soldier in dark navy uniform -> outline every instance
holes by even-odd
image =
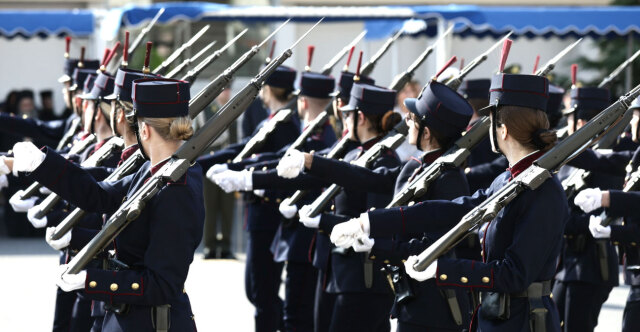
[[[163,187],[148,203],[136,221],[122,231],[115,240],[116,255],[118,260],[126,264],[129,268],[115,271],[89,268],[77,274],[63,274],[67,269],[66,265],[61,267],[58,285],[66,291],[82,289],[89,298],[110,303],[103,325],[103,331],[154,331],[158,329],[172,331],[195,331],[195,326],[184,284],[193,255],[201,240],[204,215],[202,192],[202,171],[196,163],[181,178]],[[30,173],[30,177],[42,183],[67,200],[88,211],[103,213],[113,213],[119,206],[124,198],[131,195],[165,164],[182,143],[192,135],[191,121],[188,117],[189,86],[187,82],[162,79],[142,79],[134,82],[133,93],[133,105],[138,127],[138,136],[143,150],[150,159],[137,172],[118,181],[108,183],[95,181],[90,174],[62,158],[49,149],[41,151],[31,144],[14,147],[15,157],[10,163],[15,171]]]
[[[485,291],[476,323],[480,331],[530,331],[531,327],[548,331],[560,331],[560,323],[555,305],[550,297],[551,280],[555,273],[565,222],[568,216],[568,208],[562,187],[556,178],[552,178],[533,191],[526,191],[501,210],[496,218],[487,224],[481,234],[483,249],[483,261],[441,258],[421,273],[413,270],[418,256],[411,256],[404,265],[408,273],[416,280],[436,279],[436,284],[444,289],[461,288]],[[531,165],[533,161],[553,146],[556,140],[556,134],[548,129],[549,125],[545,112],[548,95],[548,81],[543,77],[528,75],[517,75],[498,73],[492,80],[490,113],[492,120],[491,136],[493,149],[506,155],[511,164],[510,169],[499,176],[487,190],[479,190],[473,196],[459,197],[452,201],[426,201],[407,207],[371,211],[355,219],[334,227],[331,237],[332,241],[341,247],[351,247],[359,237],[383,238],[392,235],[401,235],[422,232],[444,232],[456,224],[467,213]],[[500,308],[499,303],[507,304]]]
[[[636,191],[630,192],[625,192],[618,190],[601,190],[597,188],[590,188],[584,190],[576,196],[575,203],[587,213],[605,207],[608,217],[624,217],[624,222],[620,224],[613,224],[606,226],[601,226],[601,216],[591,216],[588,229],[596,241],[610,241],[624,250],[624,262],[627,274],[627,280],[631,287],[627,299],[623,315],[622,332],[638,331],[640,327],[640,254],[639,250],[640,236],[640,215],[637,209],[632,208],[640,204],[640,193]],[[633,167],[636,172],[638,164],[638,158],[634,158]]]
[[[315,231],[304,227],[293,220],[289,220],[280,223],[271,247],[275,263],[286,263],[287,276],[285,280],[284,331],[313,331],[313,311],[315,284],[317,277],[317,271],[311,263],[309,250]],[[298,98],[298,114],[304,128],[324,111],[331,100],[331,95],[335,88],[335,82],[333,77],[316,73],[304,72],[301,77],[300,90]],[[278,190],[279,186],[274,182],[272,186],[267,182],[260,186],[254,186],[252,178],[263,176],[267,171],[253,171],[249,169],[241,172],[227,171],[214,175],[212,179],[227,192],[261,189],[267,192]],[[314,134],[309,137],[299,149],[307,152],[324,150],[335,143],[336,139],[333,127],[326,121],[317,128]],[[291,190],[283,190],[283,197],[291,194]],[[273,153],[274,159],[283,153]],[[281,198],[276,198],[276,203],[280,202]]]
[[[329,331],[350,331],[354,330],[379,331],[386,331],[390,329],[388,315],[393,301],[388,287],[383,277],[378,271],[382,267],[380,263],[370,260],[366,254],[334,249],[331,251],[327,269],[327,278],[322,282],[326,292],[336,295]],[[400,115],[392,111],[395,101],[395,91],[367,84],[354,84],[352,90],[349,104],[339,108],[343,115],[343,121],[354,139],[360,141],[360,147],[349,152],[344,158],[345,163],[355,160],[375,144],[401,120]],[[363,192],[359,188],[347,187],[335,197],[335,213],[324,213],[312,218],[301,218],[300,221],[307,227],[320,229],[319,237],[329,235],[333,226],[370,208],[384,206],[391,198],[390,192],[383,194]],[[329,183],[341,184],[347,174],[335,171],[334,166],[343,162],[305,153],[287,155],[277,167],[282,167],[281,175],[287,177],[296,177],[302,168],[306,169],[305,173]],[[385,150],[372,163],[372,168],[381,172],[400,166],[400,161],[393,151]]]
[[[470,165],[465,171],[470,188],[472,192],[489,187],[495,177],[504,172],[505,169],[509,167],[508,160],[503,156],[496,155],[496,157],[492,161],[474,165]],[[563,89],[549,83],[549,97],[546,111],[550,124],[550,129],[555,129],[561,116],[561,109],[564,93]],[[476,150],[482,146],[479,146],[471,152],[472,156]]]
[[[247,252],[245,276],[245,289],[248,299],[256,308],[255,317],[256,331],[275,331],[282,326],[283,302],[278,295],[281,279],[283,264],[275,262],[270,251],[271,244],[282,219],[278,209],[278,193],[265,192],[263,197],[249,193],[245,196],[246,202],[246,227],[249,234],[247,246]],[[281,65],[266,81],[260,93],[261,98],[269,108],[271,113],[269,117],[260,123],[256,129],[254,135],[274,117],[277,112],[286,111],[295,100],[292,94],[297,71]],[[266,136],[260,147],[256,149],[253,153],[275,152],[281,149],[296,139],[300,133],[300,123],[296,112],[286,121],[279,122],[272,133]],[[230,145],[224,149],[199,158],[198,162],[211,178],[215,173],[229,169],[227,164],[238,155],[253,136],[245,138],[242,142]]]
[[[327,280],[328,258],[330,254],[331,246],[327,236],[316,234],[307,250],[312,265],[319,270],[318,279],[315,283],[315,298],[313,319],[314,331],[327,331],[331,322],[331,315],[333,311],[335,296],[325,292],[325,281]],[[319,194],[321,189],[331,184],[322,179],[305,174],[301,174],[296,178],[288,179],[278,176],[277,169],[271,168],[263,171],[261,166],[251,173],[251,181],[254,188],[280,188],[286,190],[304,189],[310,192],[294,207],[285,200],[280,203],[280,211],[286,219],[294,218],[299,206],[310,203]],[[353,85],[354,74],[344,70],[338,83],[338,91],[333,101],[333,106],[337,118],[341,118],[337,110],[349,102],[351,89]],[[335,155],[336,159],[343,158],[348,152],[360,146],[356,138],[352,137],[346,141],[341,152]],[[308,151],[316,149],[320,141],[310,144],[306,144],[303,150]],[[332,147],[315,153],[323,156],[335,148],[340,143],[336,142]],[[359,82],[374,83],[372,79],[365,77],[361,77]],[[323,128],[322,137],[328,137],[327,124]],[[275,166],[269,161],[259,165]],[[236,164],[229,164],[230,169],[234,169]],[[291,223],[291,220],[286,220],[285,223]],[[312,142],[317,141],[312,136]],[[349,135],[348,130],[344,135]],[[276,163],[280,160],[276,159]]]
[[[570,202],[571,213],[565,229],[563,254],[553,291],[554,299],[557,304],[563,324],[564,331],[593,331],[597,323],[601,307],[607,299],[613,287],[618,286],[618,258],[614,246],[608,242],[598,242],[593,239],[588,228],[590,215],[582,211]],[[572,114],[577,130],[609,105],[609,91],[603,88],[589,87],[572,88],[571,94]],[[624,180],[623,176],[615,176],[593,170],[585,180],[588,187],[600,187],[604,189],[621,189]],[[558,178],[565,179],[578,170],[569,166],[565,166],[558,172]],[[599,258],[604,250],[606,256],[603,260]]]

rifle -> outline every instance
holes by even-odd
[[[430,46],[409,66],[407,70],[397,75],[393,80],[390,86],[392,90],[400,91],[410,80],[413,76],[415,71],[427,58],[433,51],[434,47],[442,40],[448,35],[450,34],[453,29],[453,26],[451,26]]]
[[[363,67],[360,73],[360,76],[370,76],[370,75],[380,58],[387,52],[390,47],[399,37],[403,31],[401,28],[396,34],[389,38],[377,52]]]
[[[165,78],[172,78],[181,72],[185,67],[189,66],[210,49],[217,43],[217,41],[213,41],[202,49],[196,54],[193,57],[186,59],[180,64],[173,69],[168,73],[165,76]]]
[[[145,28],[144,27],[130,46],[129,44],[128,51],[126,58],[131,58],[138,47],[142,42],[144,38],[150,31],[156,23],[162,14],[164,13],[165,9],[163,6],[156,14]],[[123,62],[125,56],[124,53],[116,63],[117,65]]]
[[[625,192],[637,191],[640,186],[640,167],[633,172],[629,176],[622,191]],[[603,226],[608,226],[614,221],[619,218],[607,216],[605,211],[601,216],[602,217],[601,224]]]
[[[354,165],[367,168],[371,166],[371,163],[386,150],[390,149],[394,150],[401,145],[407,135],[408,129],[405,122],[403,120],[393,128],[381,141],[377,143],[354,161],[350,162]],[[310,204],[311,208],[308,212],[307,217],[311,218],[316,216],[322,212],[331,199],[337,195],[342,188],[336,184],[332,184],[312,203]]]
[[[631,57],[626,60],[621,64],[611,73],[605,78],[603,80],[597,87],[599,88],[603,88],[608,87],[619,74],[627,67],[639,56],[640,56],[640,50],[637,50]]]
[[[315,132],[317,128],[323,125],[327,120],[329,116],[328,112],[323,111],[323,112],[316,116],[314,120],[310,122],[301,134],[290,146],[287,150],[297,149],[301,147],[311,135]]]
[[[418,271],[423,271],[439,257],[451,249],[459,242],[476,229],[483,223],[494,219],[501,210],[520,194],[526,190],[535,190],[554,174],[562,166],[572,158],[590,146],[599,135],[617,120],[621,118],[632,102],[640,93],[640,84],[602,112],[580,129],[540,157],[531,166],[493,194],[483,202],[465,215],[460,222],[418,256],[418,262],[412,267]]]
[[[77,141],[72,145],[68,153],[70,155],[74,154],[78,154],[85,150],[91,144],[95,143],[96,139],[95,135],[91,134],[84,139]],[[44,186],[36,181],[26,188],[23,193],[21,197],[22,200],[29,198],[35,195],[40,191],[38,190]]]
[[[102,146],[83,162],[81,164],[82,167],[96,167],[101,165],[104,160],[116,150],[121,150],[124,146],[124,140],[119,137],[112,137]],[[39,219],[45,216],[61,199],[61,197],[55,193],[51,193],[40,203],[36,206],[37,210],[35,217]]]
[[[366,35],[367,31],[366,30],[362,32],[332,58],[322,69],[321,74],[326,75],[330,75],[333,68],[349,51],[354,45],[355,45]]]
[[[407,204],[410,201],[418,198],[425,194],[429,186],[447,169],[460,167],[466,160],[470,154],[470,151],[488,135],[490,126],[490,117],[484,116],[474,124],[474,126],[455,142],[452,147],[415,177],[401,192],[396,195],[386,208],[389,208]],[[476,67],[480,63],[485,60],[489,53],[497,47],[496,43],[486,52],[482,54],[471,62],[463,69],[464,75],[468,74],[469,70]],[[555,64],[561,57],[556,56],[543,67],[538,73],[549,73]],[[453,89],[457,88],[463,76],[459,75],[447,82],[447,86]],[[566,49],[559,53],[564,56]],[[505,40],[510,34],[507,34],[501,41]]]
[[[57,146],[56,150],[61,150],[70,143],[73,137],[81,127],[81,117],[77,117],[73,119],[69,128],[65,133]]]
[[[372,160],[378,157],[383,148],[397,148],[402,142],[408,131],[406,124],[402,121],[380,142],[370,149],[378,150],[378,154],[372,154]],[[413,75],[413,73],[432,51],[433,47],[438,41],[437,41],[424,52],[419,57],[407,70],[396,77],[388,88],[399,92]],[[313,209],[309,216],[316,216],[333,197],[338,194],[341,188],[333,183],[327,190],[312,203]],[[326,158],[334,159],[337,155],[343,155],[348,139],[348,137],[343,137],[339,144],[327,154]],[[299,189],[291,196],[285,199],[288,205],[296,204],[307,192]],[[451,28],[444,34],[448,34],[451,30]],[[402,137],[397,135],[402,133]],[[380,145],[384,143],[386,146]],[[363,158],[366,154],[359,158]]]
[[[349,136],[346,135],[329,151],[325,157],[331,159],[335,159],[340,157],[344,155],[344,151],[349,140]],[[307,192],[306,190],[298,190],[289,197],[285,199],[287,205],[292,205],[296,204],[299,200],[305,196]]]
[[[291,49],[309,34],[322,20],[322,18],[291,46],[273,60],[264,68],[240,91],[213,116],[208,120],[204,126],[199,130],[175,152],[172,158],[142,186],[126,200],[114,214],[109,218],[104,227],[69,263],[69,268],[66,273],[76,274],[81,270],[123,230],[128,224],[137,218],[147,202],[161,189],[165,186],[168,181],[175,181],[185,174],[194,160],[216,139],[220,136],[243,111],[247,108],[257,95],[267,77],[275,71],[277,67],[292,55]]]
[[[221,48],[216,51],[210,55],[201,62],[193,69],[189,70],[186,75],[181,78],[181,80],[188,81],[189,83],[193,83],[199,74],[222,55],[223,52],[225,51],[233,44],[243,35],[249,30],[245,29],[228,42]]]
[[[476,57],[463,68],[458,74],[447,81],[446,85],[452,89],[457,90],[462,83],[465,77],[473,70],[487,59],[490,53],[494,51],[498,47],[503,44],[503,43],[513,32],[511,31],[502,38],[483,53]]]
[[[559,53],[553,58],[548,61],[545,65],[545,66],[538,70],[535,74],[535,75],[540,76],[546,76],[549,72],[555,68],[555,64],[563,57],[568,53],[584,39],[582,38],[581,38],[576,41],[568,46]]]
[[[196,101],[192,104],[194,109],[198,109],[203,108],[210,104],[224,89],[232,79],[235,73],[251,59],[255,55],[259,52],[260,48],[282,28],[288,21],[288,19],[259,44],[254,46],[244,54],[222,73],[219,75],[197,94],[194,98]],[[231,40],[223,49],[234,43]],[[190,116],[195,119],[195,115],[190,112]],[[247,31],[246,30],[242,32],[242,34]]]
[[[234,163],[240,162],[240,161],[253,153],[257,149],[263,145],[268,135],[275,131],[278,124],[284,122],[289,121],[294,112],[290,109],[283,109],[276,112],[274,116],[268,120],[250,140],[246,143],[244,147],[239,153],[232,161]]]
[[[165,74],[168,68],[182,53],[193,45],[210,27],[210,25],[206,25],[188,41],[182,45],[177,49],[166,59],[157,67],[151,72],[154,74],[161,75]]]
[[[233,77],[237,70],[246,64],[250,58],[258,52],[259,46],[255,46],[248,51],[239,59],[209,84],[206,86],[191,99],[189,105],[189,115],[192,120],[213,101],[218,96]],[[109,182],[115,181],[136,171],[145,161],[140,151],[137,151],[103,181]],[[86,213],[78,207],[67,216],[56,228],[53,233],[52,237],[55,241],[60,238],[74,227]],[[267,37],[260,46],[268,39]]]

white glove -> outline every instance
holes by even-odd
[[[584,212],[588,213],[601,207],[602,193],[600,189],[596,188],[589,188],[585,189],[578,193],[574,199],[574,203],[581,208]]]
[[[334,227],[331,233],[330,240],[337,246],[346,249],[352,246],[357,239],[363,237],[369,237],[369,221],[367,213],[363,213],[361,216],[339,224]]]
[[[312,207],[309,205],[304,205],[300,210],[299,216],[299,220],[305,227],[310,228],[317,229],[319,226],[320,221],[321,217],[321,214],[318,214],[318,215],[314,217],[310,217],[308,216]]]
[[[53,240],[52,237],[56,227],[48,227],[46,230],[46,235],[45,239],[48,244],[54,249],[59,250],[61,250],[69,246],[71,239],[72,235],[72,231],[69,231],[63,235],[60,239],[56,240]]]
[[[245,170],[239,172],[227,170],[223,172],[216,174],[212,176],[212,181],[222,188],[225,192],[229,193],[237,191],[250,191],[253,189],[252,182],[252,172]]]
[[[21,198],[24,193],[24,190],[19,190],[10,198],[9,202],[15,212],[26,212],[33,207],[38,199],[38,197],[31,197],[24,200]]]
[[[7,175],[0,175],[0,189],[2,189],[8,187],[9,183],[8,184],[8,179]]]
[[[404,264],[406,273],[412,278],[418,281],[424,281],[430,279],[435,278],[437,270],[437,261],[435,261],[424,270],[425,271],[420,272],[415,270],[414,266],[418,261],[418,256],[409,256],[407,260],[406,260]]]
[[[13,149],[14,157],[13,168],[13,172],[14,176],[18,176],[18,172],[32,172],[42,163],[46,156],[44,152],[37,148],[33,143],[29,142],[19,142],[14,145]]]
[[[304,153],[294,149],[288,151],[286,155],[281,159],[277,167],[276,167],[278,175],[285,178],[293,178],[297,177],[304,168],[305,158]]]
[[[291,205],[289,200],[288,198],[284,200],[283,200],[279,206],[279,210],[280,212],[285,218],[290,219],[294,217],[298,211],[298,209],[296,205],[295,204]]]
[[[228,170],[228,165],[226,164],[214,164],[213,166],[208,169],[205,176],[213,182],[213,177],[214,175]]]
[[[8,167],[5,162],[6,157],[4,156],[0,156],[0,175],[4,175],[12,173],[11,172],[11,171]]]
[[[601,217],[592,215],[591,217],[590,215],[589,226],[589,230],[594,238],[597,239],[605,239],[610,238],[611,234],[611,227],[609,226],[602,226],[601,223]]]
[[[67,274],[68,266],[67,264],[59,265],[57,278],[56,283],[59,288],[66,292],[68,292],[84,288],[86,279],[86,270],[81,271],[77,274]]]
[[[265,196],[265,190],[263,189],[257,189],[253,190],[253,192],[256,196],[263,197]]]
[[[355,252],[370,252],[375,243],[375,240],[368,237],[361,237],[355,240],[352,246]]]
[[[45,227],[47,224],[47,219],[46,215],[41,218],[37,218],[36,215],[40,210],[39,206],[37,205],[28,210],[27,213],[27,217],[34,227],[39,229]]]
[[[52,192],[51,190],[44,186],[42,186],[39,190],[39,192],[43,195],[47,195],[47,196],[51,194]]]

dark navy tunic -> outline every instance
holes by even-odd
[[[193,165],[182,178],[165,186],[149,201],[139,217],[121,232],[114,241],[118,259],[130,266],[130,270],[110,271],[88,268],[85,289],[85,293],[89,298],[111,304],[125,303],[130,305],[128,313],[120,315],[108,311],[102,331],[152,331],[151,311],[154,306],[170,304],[171,331],[195,331],[189,300],[184,289],[184,284],[193,255],[202,237],[204,214],[202,190],[202,171],[198,165]],[[97,182],[88,172],[46,149],[46,159],[30,176],[40,182],[70,202],[87,211],[109,214],[115,212],[125,198],[131,196],[163,163],[152,168],[148,161],[135,173],[113,183]]]
[[[485,291],[494,291],[508,293],[524,292],[531,283],[551,280],[554,276],[561,247],[563,230],[568,216],[568,205],[562,186],[554,176],[535,190],[523,192],[500,211],[497,217],[491,221],[483,235],[483,262],[473,260],[440,258],[437,263],[436,283],[441,287],[464,288]],[[420,232],[439,232],[446,231],[459,222],[463,216],[509,182],[514,177],[531,164],[541,153],[536,153],[523,159],[508,171],[496,178],[488,189],[475,192],[473,196],[460,197],[452,201],[441,201],[437,200],[419,203],[412,206],[369,212],[370,226],[370,236],[376,238],[397,234],[402,235]],[[529,306],[527,298],[512,298],[510,304],[511,318],[505,321],[495,321],[479,318],[478,325],[480,331],[529,331]],[[547,331],[560,331],[560,324],[557,311],[551,299],[547,296],[542,299],[545,306],[549,311],[547,318]]]

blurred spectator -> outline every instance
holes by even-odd
[[[53,101],[53,94],[51,90],[44,90],[40,91],[40,95],[41,107],[38,111],[38,119],[45,121],[49,121],[59,119],[56,115],[54,110]]]
[[[29,117],[36,117],[37,113],[34,100],[34,94],[32,90],[23,90],[18,93],[17,110],[16,114],[23,116],[25,115]]]
[[[7,95],[4,101],[0,106],[0,111],[7,113],[15,113],[17,108],[18,95],[18,91],[12,90]]]
[[[417,98],[420,93],[421,89],[421,84],[416,80],[411,80],[398,92],[396,101],[396,105],[394,111],[402,115],[403,119],[410,112],[405,106],[403,101],[407,98]],[[407,162],[412,156],[416,156],[420,153],[415,146],[410,144],[406,140],[395,150],[402,162]]]

